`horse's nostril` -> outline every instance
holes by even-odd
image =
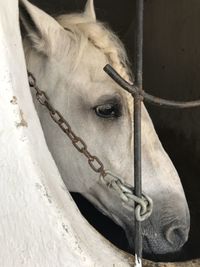
[[[187,240],[188,238],[188,229],[187,227],[179,226],[175,226],[173,225],[168,228],[165,234],[167,240],[173,247],[178,248],[182,247]]]

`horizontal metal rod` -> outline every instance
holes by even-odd
[[[200,107],[200,100],[188,101],[177,101],[169,100],[161,98],[154,96],[151,95],[142,90],[140,90],[139,93],[142,98],[143,96],[144,101],[148,102],[149,103],[163,107],[174,108],[178,108],[182,109],[185,108],[189,108]],[[129,83],[122,78],[109,64],[104,67],[104,71],[124,89],[128,92],[132,94],[133,96],[137,94],[138,94],[138,88],[132,84]]]
[[[143,98],[144,96],[144,101],[145,101],[152,104],[162,106],[160,107],[177,108],[182,109],[189,108],[200,107],[200,100],[188,101],[178,101],[168,100],[161,98],[153,96],[143,91],[142,94]]]

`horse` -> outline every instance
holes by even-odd
[[[121,180],[134,187],[133,148],[133,131],[134,127],[133,114],[133,100],[131,95],[120,88],[103,70],[106,64],[112,65],[119,74],[127,81],[134,81],[125,49],[118,37],[106,26],[97,20],[93,0],[88,0],[82,13],[64,14],[54,18],[26,0],[19,0],[21,22],[26,32],[23,42],[27,70],[33,74],[37,82],[38,87],[45,92],[54,108],[60,112],[70,125],[75,133],[83,139],[92,155],[96,155],[110,171],[118,176]],[[152,215],[142,224],[143,244],[144,254],[161,256],[179,251],[188,239],[190,224],[190,216],[188,206],[178,173],[161,145],[145,106],[142,104],[142,167],[143,189],[146,194],[153,199],[154,205]],[[89,166],[87,161],[74,147],[66,136],[53,121],[47,109],[40,105],[33,95],[33,99],[42,126],[48,147],[53,157],[68,191],[80,193],[105,215],[123,228],[130,244],[134,248],[135,223],[134,212],[128,208],[119,197],[115,190],[111,190],[102,183],[100,177]]]

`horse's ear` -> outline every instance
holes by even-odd
[[[60,24],[54,19],[49,15],[26,0],[19,0],[19,9],[20,19],[25,30],[34,48],[40,52],[42,52],[45,54],[49,53],[52,49],[53,45],[51,34],[56,32],[57,31],[62,28]]]
[[[92,20],[90,21],[96,21],[96,16],[94,7],[94,3],[93,0],[87,0],[87,3],[86,4],[84,13],[85,15],[86,16]]]

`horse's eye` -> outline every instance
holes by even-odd
[[[101,105],[95,107],[94,109],[97,116],[104,118],[116,118],[121,116],[121,105],[118,103],[109,103]]]

